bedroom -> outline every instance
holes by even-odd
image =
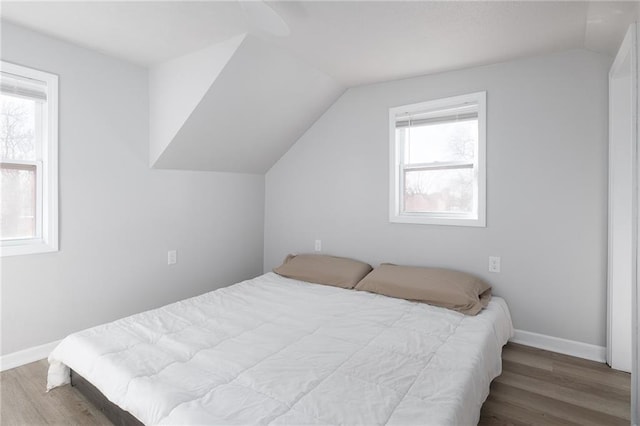
[[[2,2],[2,60],[59,76],[59,250],[51,253],[2,257],[2,366],[16,366],[47,357],[59,341],[71,333],[171,303],[261,275],[279,265],[288,253],[313,253],[318,239],[321,253],[358,259],[375,266],[383,262],[457,269],[483,277],[508,304],[519,342],[541,347],[552,342],[586,358],[602,358],[607,341],[608,74],[627,27],[638,18],[637,3],[530,2],[318,3],[272,3],[292,34],[281,37],[256,27],[236,2],[211,4],[43,3]],[[397,224],[389,221],[389,108],[482,91],[487,92],[486,227]],[[197,117],[219,115],[237,126],[210,144],[210,123]],[[236,72],[218,77],[219,65],[190,54],[209,50],[224,54]],[[300,106],[294,93],[283,99],[278,94],[296,83],[310,88]],[[272,137],[255,144],[262,121],[257,116],[270,118]],[[292,61],[323,72],[291,78]],[[488,257],[501,257],[500,273],[488,272]],[[205,102],[191,115],[188,96],[204,97]],[[254,34],[236,46],[220,45],[248,31]],[[231,148],[224,142],[237,134],[243,137]],[[167,265],[168,251],[175,251],[176,263]],[[272,108],[287,101],[291,109]],[[255,77],[256,68],[270,70]]]

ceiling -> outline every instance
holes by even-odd
[[[264,174],[341,95],[346,90],[329,76],[317,70],[298,58],[262,39],[248,34],[194,53],[177,58],[150,69],[150,162],[154,168],[232,172]]]
[[[629,24],[638,18],[639,2],[525,1],[351,1],[267,1],[290,27],[290,36],[278,37],[264,33],[251,25],[238,1],[140,1],[86,1],[62,2],[2,1],[0,13],[2,18],[38,31],[144,66],[150,66],[193,52],[243,33],[249,32],[285,50],[330,76],[338,83],[346,87],[504,61],[520,57],[543,54],[575,48],[584,48],[613,56]]]

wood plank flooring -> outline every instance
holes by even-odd
[[[630,414],[630,375],[610,369],[605,365],[581,359],[509,343],[503,350],[503,374],[493,381],[490,394],[482,409],[480,422],[481,426],[508,425],[628,425]],[[106,417],[72,387],[66,386],[45,393],[47,361],[43,360],[0,373],[0,425],[112,425]]]
[[[510,343],[503,350],[503,373],[492,382],[490,394],[482,409],[479,425],[585,425],[630,425],[630,374],[610,369],[604,364]]]
[[[112,426],[111,422],[75,389],[67,385],[46,393],[46,381],[48,364],[45,359],[0,373],[0,425],[51,425]]]

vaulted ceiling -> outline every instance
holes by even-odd
[[[575,48],[588,49],[613,56],[630,22],[640,18],[638,2],[528,1],[267,1],[290,29],[289,35],[281,38],[259,27],[238,1],[44,2],[2,1],[2,18],[50,35],[150,68],[150,161],[153,167],[264,173],[335,100],[347,87],[497,62]]]
[[[346,89],[328,76],[283,50],[255,36],[244,35],[153,67],[150,71],[150,152],[152,166],[159,168],[257,173],[265,173],[339,96]]]

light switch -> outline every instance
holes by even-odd
[[[176,264],[177,262],[177,250],[169,250],[168,253],[168,265]]]

